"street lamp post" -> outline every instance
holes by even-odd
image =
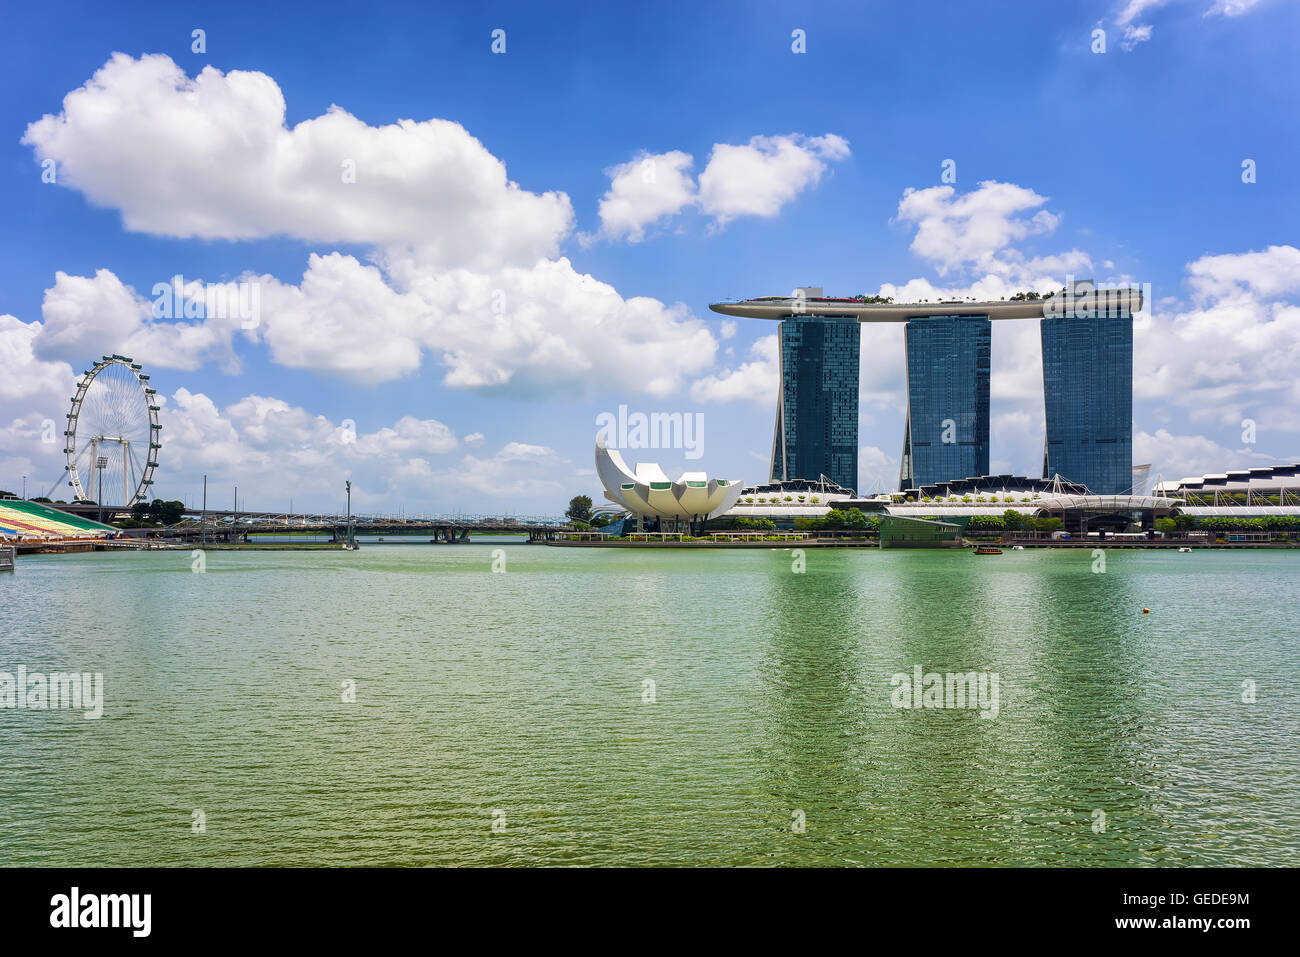
[[[350,501],[351,483],[349,479],[345,483],[347,498],[347,544],[352,545],[352,535]]]
[[[103,521],[103,507],[102,502],[103,498],[102,485],[104,468],[108,465],[108,458],[103,456],[97,456],[98,486],[97,504],[98,508],[98,520],[102,525]]]

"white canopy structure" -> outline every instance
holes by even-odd
[[[721,514],[731,509],[744,490],[741,480],[709,479],[704,472],[684,472],[677,481],[670,480],[658,465],[653,463],[637,463],[635,470],[629,469],[618,451],[607,448],[605,438],[603,434],[597,437],[595,453],[596,471],[604,487],[606,498],[638,516],[647,517],[697,520]]]

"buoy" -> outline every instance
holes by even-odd
[[[1150,613],[1150,609],[1144,607],[1142,610],[1143,614],[1148,614]]]

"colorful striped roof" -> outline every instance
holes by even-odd
[[[118,530],[111,526],[78,517],[43,504],[23,500],[5,499],[0,501],[0,536],[23,539],[30,538],[53,539],[99,537]]]

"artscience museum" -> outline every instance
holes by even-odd
[[[740,480],[711,479],[703,472],[685,472],[675,481],[668,478],[659,465],[654,463],[638,463],[633,470],[624,461],[619,451],[607,447],[605,435],[597,436],[595,452],[596,471],[608,500],[625,508],[632,515],[657,522],[660,531],[679,530],[684,523],[696,524],[708,518],[723,514],[734,506],[742,493],[743,485]]]

